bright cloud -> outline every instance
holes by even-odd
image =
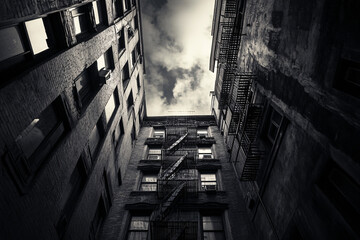
[[[210,114],[210,101],[209,92],[213,90],[215,77],[213,73],[208,70],[211,45],[211,29],[214,0],[146,0],[141,2],[142,6],[142,13],[143,33],[146,63],[146,98],[148,115],[161,115]]]

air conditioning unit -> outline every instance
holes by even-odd
[[[204,154],[203,157],[203,159],[212,159],[212,155],[210,154]]]
[[[103,70],[102,68],[99,72],[100,83],[106,84],[106,82],[110,79],[111,75],[111,70],[103,68]]]
[[[204,187],[203,185],[203,190],[206,191],[211,191],[209,192],[213,191],[216,191],[216,185],[205,185]]]

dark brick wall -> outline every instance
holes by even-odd
[[[90,226],[96,210],[100,195],[103,191],[102,179],[104,169],[109,172],[113,191],[118,191],[118,179],[115,161],[117,159],[123,180],[132,149],[131,130],[135,123],[137,133],[140,129],[140,121],[138,113],[144,100],[143,65],[139,63],[133,70],[129,84],[124,92],[121,79],[121,69],[130,58],[131,51],[140,39],[140,30],[136,32],[134,37],[130,41],[126,41],[126,50],[122,55],[118,56],[116,32],[114,25],[110,25],[87,40],[70,47],[22,73],[0,88],[0,153],[1,157],[0,168],[0,178],[2,183],[0,189],[0,237],[6,239],[57,239],[56,225],[59,219],[62,209],[62,194],[69,184],[70,177],[84,148],[87,144],[90,133],[104,110],[106,104],[117,86],[120,104],[111,122],[108,126],[101,144],[101,149],[80,197],[70,221],[64,239],[89,239]],[[12,176],[5,162],[7,147],[14,143],[15,138],[61,93],[68,106],[69,119],[72,124],[69,131],[42,164],[35,176],[33,182],[26,193],[21,193],[18,189]],[[73,91],[76,77],[86,68],[96,61],[111,45],[113,51],[115,68],[111,75],[111,79],[105,84],[100,89],[87,107],[85,112],[80,114],[76,106],[76,101]],[[72,5],[79,1],[50,1],[44,2],[18,1],[3,2],[0,13],[2,19],[12,19],[12,21],[22,21],[22,17],[29,17]],[[119,148],[115,151],[112,136],[114,129],[122,118],[125,132]],[[133,91],[135,115],[129,116],[126,104],[126,100],[131,90]],[[138,89],[136,78],[139,73],[142,88]],[[117,29],[121,28],[127,23],[120,20],[117,24]],[[134,8],[128,16],[133,17],[138,14]],[[111,1],[106,1],[107,9],[111,7]]]
[[[208,131],[210,132],[216,142],[213,149],[216,159],[219,159],[221,165],[219,177],[220,176],[221,191],[212,194],[203,192],[199,192],[198,197],[188,197],[175,207],[178,209],[190,209],[197,212],[203,209],[209,211],[213,208],[222,208],[225,219],[225,231],[228,239],[254,239],[253,227],[247,215],[244,202],[241,197],[241,192],[237,184],[237,179],[232,166],[228,159],[228,155],[223,138],[217,126],[211,126]],[[111,210],[105,224],[102,234],[102,239],[124,239],[127,231],[130,214],[128,208],[136,209],[142,213],[147,209],[153,210],[159,204],[159,200],[155,192],[138,192],[140,177],[140,173],[139,166],[146,167],[146,163],[140,164],[140,160],[146,158],[146,147],[145,142],[148,137],[152,137],[152,127],[146,127],[142,127],[139,134],[126,171],[123,183],[115,195],[114,206]],[[146,126],[150,123],[145,123]]]

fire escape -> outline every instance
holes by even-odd
[[[219,45],[218,70],[218,74],[223,73],[222,77],[217,76],[215,93],[219,101],[219,110],[226,110],[228,106],[231,113],[231,118],[228,124],[229,127],[228,134],[234,136],[230,141],[231,148],[233,150],[235,138],[239,143],[240,153],[245,161],[244,165],[242,169],[241,180],[246,181],[252,181],[256,179],[256,175],[258,170],[263,153],[259,148],[257,140],[258,134],[258,130],[262,116],[263,105],[251,103],[252,97],[251,88],[256,77],[252,72],[242,72],[238,69],[237,62],[237,57],[239,52],[242,34],[243,16],[245,5],[245,1],[239,0],[227,0],[224,7],[224,11],[220,21],[221,40]]]
[[[219,48],[220,49],[218,59],[218,70],[223,69],[223,74],[222,78],[217,76],[217,80],[215,89],[215,93],[219,101],[219,108],[222,109],[226,108],[229,98],[230,93],[234,80],[236,76],[237,64],[237,55],[239,51],[241,36],[240,25],[241,18],[242,13],[237,12],[239,1],[235,0],[227,0],[225,5],[225,9],[220,21],[221,35],[221,40]]]
[[[197,195],[197,172],[190,169],[195,169],[195,162],[194,153],[190,151],[186,151],[186,144],[189,133],[189,128],[179,127],[172,130],[168,131],[162,152],[162,163],[160,171],[158,175],[157,188],[157,195],[161,202],[152,214],[150,218],[150,235],[152,240],[163,239],[179,240],[182,239],[197,239],[198,224],[197,221],[186,221],[181,218],[181,213],[178,207],[178,203],[184,200],[187,195]]]

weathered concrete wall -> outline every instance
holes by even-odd
[[[347,42],[350,38],[357,39],[345,19],[355,17],[347,5],[336,1],[269,1],[253,0],[247,1],[241,49],[239,53],[239,66],[241,71],[255,73],[257,77],[257,90],[290,121],[285,132],[276,156],[272,162],[267,155],[263,161],[265,168],[269,162],[268,178],[255,190],[247,183],[241,183],[245,196],[255,199],[258,190],[280,238],[289,239],[288,231],[295,226],[303,239],[336,239],[343,238],[356,239],[355,235],[321,191],[317,184],[325,169],[325,165],[332,161],[336,162],[346,173],[358,183],[360,170],[358,162],[360,152],[356,142],[360,135],[360,116],[357,110],[360,106],[360,100],[334,88],[335,71],[341,57],[347,56],[355,61],[360,61],[353,52],[358,52],[360,46]],[[258,201],[256,207],[249,211],[258,227],[261,239],[277,239],[260,203]],[[359,5],[352,2],[356,10]],[[239,158],[240,165],[245,161]],[[342,28],[349,30],[346,34]]]

